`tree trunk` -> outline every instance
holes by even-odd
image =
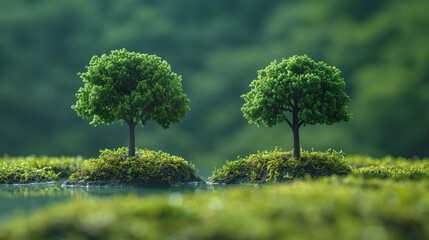
[[[299,160],[300,156],[300,147],[299,134],[299,130],[300,124],[298,118],[298,114],[299,110],[295,107],[294,106],[292,116],[293,114],[293,120],[291,128],[292,128],[294,141],[294,154],[293,152],[294,157],[298,158]]]
[[[294,147],[293,156],[299,159],[300,157],[300,148],[299,131],[299,127],[297,123],[296,126],[293,126],[292,131],[293,131]]]
[[[133,123],[128,123],[129,129],[129,151],[128,153],[129,157],[134,157],[135,155],[135,137],[134,132],[135,124]]]

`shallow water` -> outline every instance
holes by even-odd
[[[0,221],[7,220],[13,215],[22,213],[27,214],[51,204],[58,204],[76,199],[109,198],[119,195],[127,195],[132,194],[140,196],[144,196],[158,194],[166,194],[174,192],[198,192],[217,189],[221,188],[225,188],[225,186],[201,184],[189,184],[177,186],[165,187],[128,187],[110,186],[94,187],[64,186],[60,185],[65,181],[65,179],[55,182],[27,184],[0,184]],[[200,168],[197,174],[206,180],[214,169],[209,168]]]
[[[212,185],[201,183],[190,184],[165,187],[125,187],[113,186],[91,187],[69,186],[61,186],[64,180],[56,182],[29,184],[8,184],[0,185],[0,221],[7,220],[13,215],[22,213],[27,214],[51,204],[57,204],[76,199],[109,198],[120,195],[127,195],[132,194],[142,196],[161,194],[166,194],[180,192],[187,192],[196,193],[200,192],[220,189],[224,189],[226,185]]]

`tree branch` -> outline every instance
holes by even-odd
[[[286,121],[291,128],[293,128],[293,127],[290,121],[288,121],[290,120],[286,118]]]
[[[130,125],[130,121],[127,119],[128,118],[124,116],[124,119],[126,123]]]
[[[301,120],[298,122],[298,127],[301,127],[305,122]]]
[[[138,124],[137,123],[136,121],[135,123],[133,119],[129,120],[128,119],[127,117],[124,117],[125,122],[130,126],[134,127]]]

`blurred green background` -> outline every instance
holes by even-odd
[[[174,71],[183,76],[183,87],[191,101],[191,110],[183,122],[165,130],[153,123],[136,128],[136,143],[138,147],[164,151],[181,156],[199,166],[219,166],[228,160],[261,150],[272,150],[276,145],[286,150],[292,149],[292,133],[286,124],[270,128],[249,125],[240,112],[243,101],[239,96],[249,91],[249,84],[257,75],[257,70],[263,68],[273,60],[304,54],[318,61],[322,60],[341,69],[352,101],[348,107],[355,117],[350,121],[329,126],[307,126],[301,129],[302,148],[321,150],[332,148],[350,153],[412,157],[429,157],[429,5],[427,0],[327,0],[323,1],[247,0],[186,0],[178,1],[156,0],[147,1],[131,0],[79,0],[0,0],[0,154],[19,155],[39,154],[97,156],[99,149],[128,146],[128,128],[117,124],[94,127],[89,125],[89,120],[80,119],[70,107],[76,100],[75,93],[83,84],[77,73],[84,71],[91,57],[122,48],[133,51],[158,55],[170,63]]]

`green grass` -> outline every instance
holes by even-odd
[[[72,185],[123,185],[146,186],[150,186],[169,185],[177,183],[182,183],[201,180],[196,174],[196,169],[194,165],[190,164],[182,158],[165,153],[146,150],[136,150],[136,157],[127,157],[128,148],[120,148],[118,149],[101,151],[101,155],[97,158],[90,159],[84,162],[83,166],[70,176],[66,183]]]
[[[399,182],[391,179],[364,179],[353,176],[341,177],[333,176],[316,179],[298,180],[287,184],[267,185],[261,188],[253,188],[247,185],[222,191],[207,192],[190,194],[176,193],[145,197],[127,196],[91,200],[79,199],[64,205],[53,206],[38,212],[30,217],[25,216],[17,217],[0,227],[0,235],[7,239],[187,239],[359,239],[395,240],[400,239],[429,239],[429,181],[423,180]]]
[[[295,178],[299,178],[308,175],[315,177],[334,175],[345,175],[351,172],[351,168],[343,158],[343,153],[334,151],[322,152],[314,152],[302,151],[300,159],[294,158],[292,152],[284,152],[280,149],[276,149],[270,153],[266,151],[251,155],[245,158],[239,158],[239,160],[228,162],[220,169],[215,170],[209,179],[216,183],[244,183],[248,182],[255,183],[276,182],[289,181]]]
[[[38,157],[33,155],[34,156],[22,157],[14,157],[4,156],[0,158],[0,184],[23,183],[41,182],[48,181],[53,181],[61,178],[65,178],[77,170],[84,161],[83,157],[52,157],[42,156]]]

